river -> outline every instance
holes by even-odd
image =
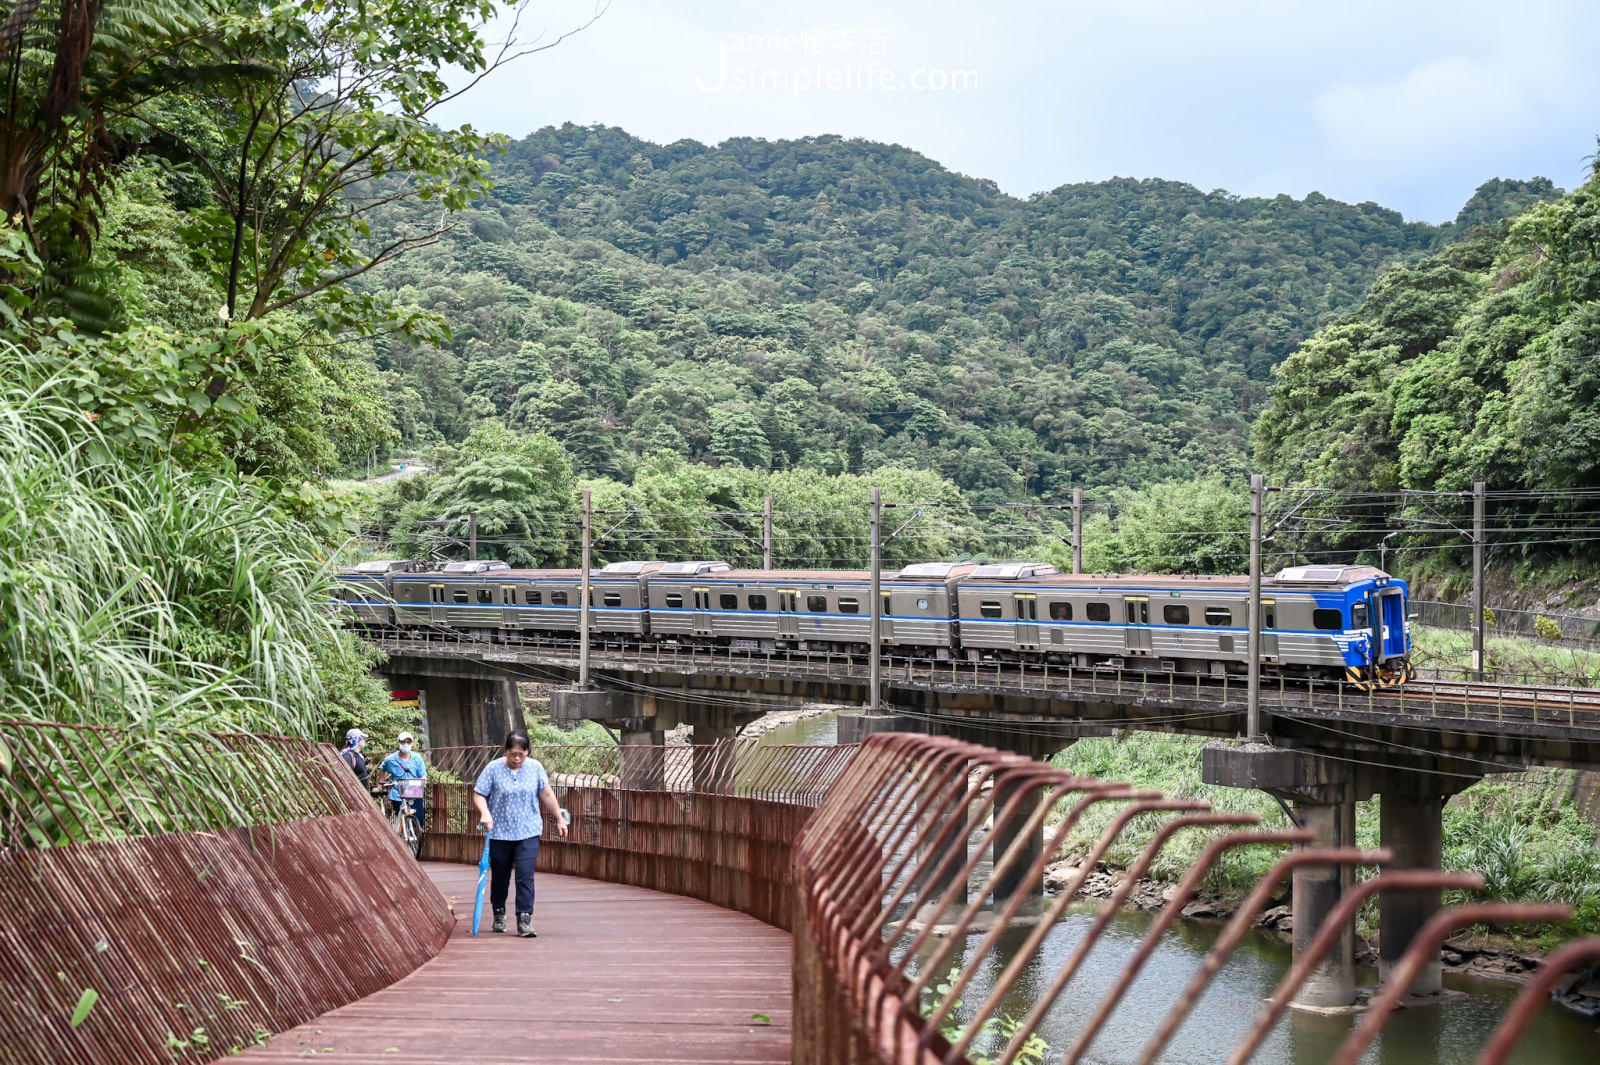
[[[1364,1065],[1470,1065],[1518,993],[1517,985],[1465,975],[1445,974],[1446,990],[1460,993],[1435,1004],[1402,1009],[1360,1061]],[[1169,1046],[1161,1061],[1175,1065],[1214,1065],[1247,1032],[1263,1000],[1290,964],[1290,947],[1282,935],[1263,931],[1249,934]],[[1128,1065],[1135,1060],[1223,927],[1219,921],[1183,920],[1170,932],[1084,1060],[1095,1065]],[[1154,916],[1128,911],[1116,917],[1038,1033],[1052,1046],[1051,1061],[1066,1050],[1136,948]],[[1600,1062],[1600,1020],[1554,1005],[1545,1008],[1510,1060],[1518,1065],[1595,1065]],[[1356,1021],[1350,1019],[1292,1012],[1278,1025],[1254,1060],[1261,1065],[1323,1065]],[[1006,1011],[1019,1019],[1059,968],[1094,918],[1087,909],[1069,914],[1052,932],[1005,1004]],[[836,742],[836,716],[831,714],[793,722],[761,737],[761,744],[826,744]],[[1009,933],[964,998],[969,1003],[980,1003],[1027,933]],[[973,936],[966,947],[975,950],[982,937]]]

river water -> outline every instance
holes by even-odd
[[[1361,1060],[1362,1065],[1470,1065],[1518,993],[1517,985],[1463,975],[1445,974],[1446,990],[1461,993],[1437,1003],[1400,1010]],[[1172,1065],[1211,1065],[1220,1062],[1251,1026],[1265,996],[1271,992],[1290,964],[1290,944],[1277,933],[1253,932],[1247,936],[1168,1047],[1161,1060]],[[1222,929],[1221,922],[1190,920],[1177,922],[1083,1060],[1094,1065],[1132,1065]],[[1127,911],[1114,919],[1038,1032],[1051,1045],[1050,1061],[1065,1053],[1138,946],[1154,915]],[[1510,1060],[1518,1065],[1600,1065],[1600,1020],[1552,1004],[1544,1009]],[[1290,1012],[1278,1025],[1254,1060],[1262,1065],[1323,1065],[1358,1019]],[[1050,934],[1005,1003],[1004,1011],[1020,1019],[1064,963],[1094,918],[1088,908],[1069,914]],[[824,744],[836,742],[836,717],[829,715],[799,721],[762,736],[761,744]],[[981,1003],[1028,933],[1019,930],[1004,937],[963,1000]],[[982,937],[972,936],[965,949],[975,951]]]

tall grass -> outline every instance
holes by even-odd
[[[145,462],[111,448],[57,380],[39,380],[19,350],[0,344],[0,717],[105,725],[146,733],[174,729],[239,730],[311,736],[322,716],[324,692],[317,664],[338,637],[328,609],[331,568],[315,530],[277,511],[266,492],[226,472],[185,469],[166,461]]]

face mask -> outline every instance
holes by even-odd
[[[399,749],[403,752],[409,752],[412,748],[412,744],[409,742],[403,742],[399,744]]]

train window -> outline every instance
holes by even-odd
[[[1206,607],[1204,614],[1205,624],[1213,626],[1231,626],[1233,622],[1231,609],[1223,607]]]
[[[569,605],[569,597],[567,592],[563,591],[553,591],[550,598],[552,606],[565,606]]]
[[[466,603],[470,600],[467,590],[463,589],[456,589],[453,593],[453,601],[457,603]]]
[[[681,609],[683,606],[683,597],[681,593],[672,592],[665,595],[665,606],[670,609]]]
[[[1186,625],[1190,623],[1190,613],[1188,605],[1168,604],[1163,606],[1163,619],[1166,624],[1173,625]]]
[[[811,612],[825,613],[828,609],[826,595],[812,595],[806,596],[806,609]]]
[[[1268,601],[1264,601],[1262,607],[1262,626],[1265,628],[1276,628],[1276,613],[1275,602]]]
[[[1368,606],[1364,603],[1357,603],[1352,606],[1352,628],[1359,629],[1367,628],[1369,624],[1368,615]]]
[[[917,601],[917,607],[921,610],[926,610],[929,606],[929,601],[924,598],[919,598]]]
[[[990,618],[997,619],[1002,617],[1002,607],[999,601],[980,601],[980,616],[984,618]]]
[[[492,595],[490,590],[486,588],[477,589],[477,601],[483,604],[492,603]]]
[[[1072,603],[1063,601],[1054,601],[1050,603],[1049,614],[1052,621],[1071,621],[1073,617]]]
[[[857,599],[853,597],[840,597],[838,601],[838,609],[840,613],[851,614],[855,614],[859,613],[859,604]]]
[[[1111,616],[1109,603],[1097,603],[1091,602],[1086,605],[1086,616],[1088,621],[1103,622],[1109,622]]]
[[[1015,616],[1017,620],[1031,621],[1037,619],[1037,600],[1033,598],[1016,598],[1014,602]]]
[[[767,597],[763,594],[752,594],[747,596],[748,608],[753,611],[763,611],[767,609]]]
[[[1343,614],[1341,610],[1333,608],[1318,608],[1313,610],[1313,621],[1314,627],[1320,630],[1338,631],[1343,629]]]
[[[719,598],[720,608],[728,610],[736,610],[738,607],[738,598],[736,594],[732,593],[721,593]]]
[[[605,592],[603,595],[603,606],[611,608],[622,607],[622,597],[620,592]]]
[[[525,591],[525,600],[528,605],[541,605],[542,601],[542,593],[537,590],[529,589]]]

